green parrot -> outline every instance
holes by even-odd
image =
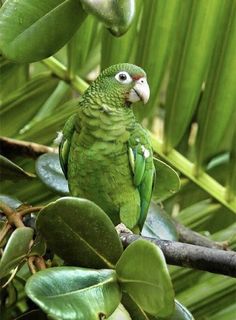
[[[77,112],[68,119],[63,129],[59,152],[61,167],[68,181],[69,189],[72,196],[85,198],[94,202],[103,209],[116,226],[121,222],[130,229],[136,232],[141,230],[146,217],[151,198],[155,171],[153,161],[153,155],[148,132],[136,121],[131,104],[141,100],[145,103],[148,101],[150,93],[144,70],[135,65],[124,63],[111,66],[103,71],[80,98]]]

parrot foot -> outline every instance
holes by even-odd
[[[133,232],[124,225],[126,224],[121,223],[119,224],[115,227],[115,228],[119,236],[121,233],[126,233],[133,234]]]

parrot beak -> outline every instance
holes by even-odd
[[[135,85],[134,86],[130,91],[128,97],[128,101],[132,103],[135,102],[142,100],[145,105],[148,101],[150,96],[150,90],[149,86],[145,77],[142,77],[135,81]]]

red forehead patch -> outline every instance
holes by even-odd
[[[136,74],[132,76],[133,81],[134,80],[138,80],[143,77],[145,76],[142,74]]]

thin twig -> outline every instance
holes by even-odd
[[[14,210],[5,203],[1,201],[0,202],[0,209],[4,214],[6,217],[10,217],[13,213],[14,215]]]
[[[16,266],[13,270],[9,278],[6,282],[6,283],[3,284],[5,285],[2,285],[2,288],[6,287],[13,279],[15,276],[19,268],[19,266]]]
[[[30,256],[27,261],[28,263],[29,268],[32,274],[35,274],[37,272],[36,268],[34,264],[35,256]]]
[[[120,237],[124,247],[126,247],[133,242],[139,239],[145,239],[153,243],[159,247],[162,251],[165,257],[168,264],[196,269],[210,272],[220,274],[236,277],[236,253],[232,251],[227,251],[216,249],[212,249],[200,246],[182,243],[173,241],[163,240],[157,240],[153,238],[143,237],[137,235],[125,233],[121,233]]]
[[[5,203],[4,204],[1,200],[0,205],[0,210],[2,210],[3,214],[6,216],[9,223],[10,224],[18,228],[20,227],[24,227],[24,225],[19,214],[19,213],[16,212]]]
[[[21,211],[19,211],[19,215],[22,217],[30,213],[39,211],[43,208],[45,207],[43,206],[35,206],[37,207],[32,207],[25,209]]]

